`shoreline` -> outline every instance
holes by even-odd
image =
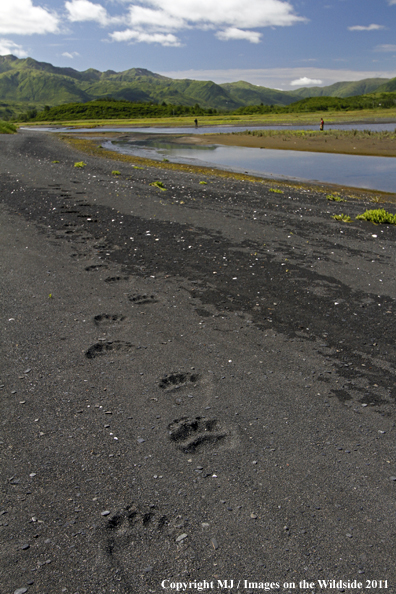
[[[385,202],[392,203],[396,202],[396,193],[357,187],[340,184],[308,180],[293,180],[282,177],[267,177],[221,169],[221,167],[210,167],[160,161],[124,154],[101,147],[101,141],[111,138],[113,140],[129,139],[130,135],[123,133],[119,135],[113,131],[93,137],[93,133],[84,133],[79,136],[64,136],[59,138],[64,142],[88,154],[100,156],[115,160],[144,165],[160,169],[186,171],[193,172],[197,174],[201,173],[226,178],[252,181],[258,183],[273,184],[286,187],[305,188],[329,193],[336,192],[345,192],[357,198],[372,200],[376,202]],[[174,142],[187,142],[191,143],[203,137],[185,136],[172,137]],[[152,139],[152,134],[146,137]],[[139,134],[139,139],[143,136]]]

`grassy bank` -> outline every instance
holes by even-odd
[[[235,126],[281,125],[319,125],[320,119],[323,114],[321,112],[311,113],[269,114],[247,115],[232,115],[202,116],[198,117],[199,126],[222,126],[226,125]],[[164,118],[143,118],[102,120],[104,119],[61,121],[46,121],[22,124],[26,126],[45,126],[49,125],[73,127],[77,128],[118,126],[147,127],[194,127],[194,118],[190,116],[173,116]],[[362,123],[370,121],[381,122],[395,121],[396,127],[396,108],[384,110],[376,109],[350,111],[346,112],[334,111],[325,112],[325,123]]]

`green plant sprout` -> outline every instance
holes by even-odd
[[[148,185],[156,187],[161,190],[164,191],[166,191],[166,189],[161,181],[154,181],[156,182],[152,182]]]
[[[332,218],[336,220],[348,223],[353,221],[352,220],[351,217],[342,213],[339,215],[333,215]]]
[[[270,188],[269,191],[275,193],[283,194],[284,193],[283,190],[282,190],[275,188]]]
[[[120,171],[114,170],[110,173],[112,173],[112,175],[117,176],[121,175]]]
[[[76,162],[74,165],[75,168],[83,168],[87,165],[82,161],[80,162]]]
[[[53,160],[55,161],[51,161],[51,163],[56,164],[60,162],[57,160]]]
[[[207,182],[203,181],[200,181],[199,184],[203,185],[207,185]]]
[[[339,196],[340,195],[334,194],[330,194],[326,196],[327,200],[331,201],[340,202],[345,202],[347,201]]]

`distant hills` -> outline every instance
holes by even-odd
[[[44,62],[39,62],[31,58],[19,59],[12,55],[0,56],[0,118],[7,118],[30,109],[43,109],[44,105],[53,106],[77,102],[88,102],[96,99],[111,98],[135,102],[160,103],[189,106],[199,105],[206,109],[229,111],[248,106],[263,105],[285,106],[308,97],[349,97],[376,92],[387,92],[396,91],[396,79],[373,78],[355,82],[341,82],[325,87],[302,88],[291,91],[281,91],[255,85],[242,81],[220,85],[210,81],[199,81],[187,79],[177,80],[160,75],[141,68],[134,68],[121,72],[109,71],[103,72],[93,69],[80,72],[71,68],[60,68]]]

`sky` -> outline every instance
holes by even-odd
[[[312,86],[324,86],[341,81],[352,81],[375,77],[396,78],[396,0],[238,0],[0,0],[0,55],[12,54],[20,58],[29,57],[63,67],[71,67],[80,71],[88,69],[123,71],[132,68],[143,68],[173,78],[187,78],[222,83],[243,80],[257,85],[286,90]]]

